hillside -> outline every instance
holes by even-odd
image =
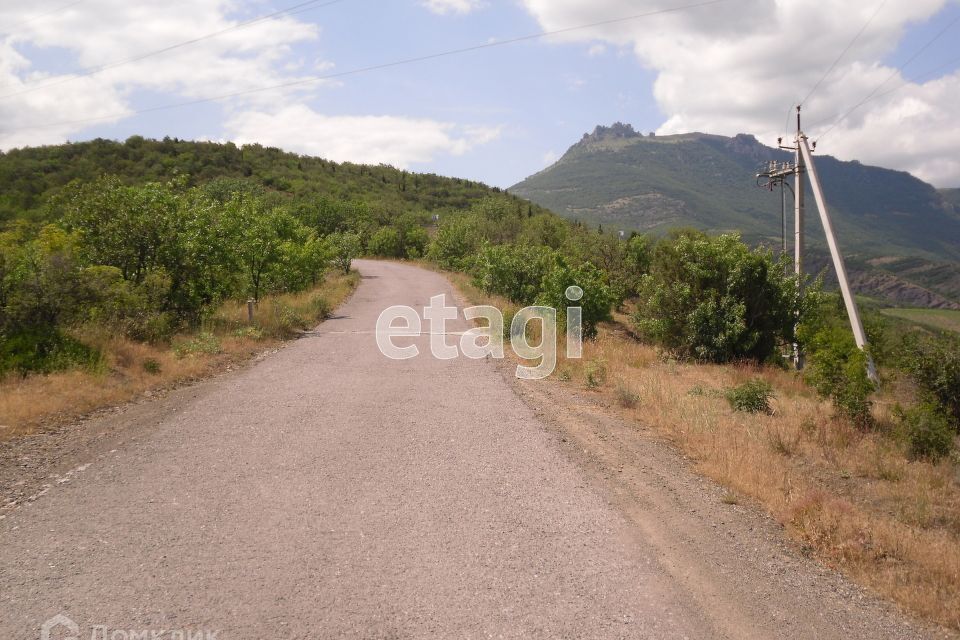
[[[447,208],[462,208],[479,198],[501,190],[468,180],[407,172],[392,167],[339,163],[256,145],[237,146],[231,143],[196,142],[167,138],[157,141],[134,136],[122,143],[100,139],[87,142],[12,150],[0,155],[0,226],[14,219],[45,220],[50,218],[44,204],[73,180],[91,181],[105,174],[115,175],[130,184],[168,180],[181,175],[190,187],[221,178],[249,179],[277,195],[303,200],[321,197],[336,201],[362,201],[378,212],[435,211]]]
[[[510,191],[573,219],[622,229],[660,233],[679,226],[692,226],[713,232],[739,231],[747,241],[780,246],[780,193],[756,188],[755,173],[770,159],[789,160],[791,154],[762,145],[750,135],[727,137],[697,133],[667,136],[644,136],[619,123],[611,127],[599,127],[570,148],[558,162],[512,187]],[[955,306],[960,297],[960,207],[956,206],[957,192],[942,192],[906,173],[820,156],[817,163],[843,248],[861,291],[909,304],[928,306]],[[815,213],[811,211],[808,236],[812,265],[828,264],[821,227]]]

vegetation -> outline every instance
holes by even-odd
[[[772,414],[770,400],[774,398],[773,389],[769,382],[761,378],[755,378],[731,389],[724,395],[733,410],[742,412]]]

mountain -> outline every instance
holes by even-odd
[[[756,173],[771,160],[791,161],[791,153],[763,145],[752,136],[744,134],[730,137],[700,133],[663,136],[645,136],[619,122],[610,127],[600,126],[571,147],[556,163],[512,187],[510,191],[569,218],[622,230],[661,233],[671,228],[691,226],[711,232],[740,232],[746,241],[776,247],[781,243],[781,194],[757,187]],[[860,292],[916,306],[960,307],[960,190],[939,190],[907,173],[845,161],[818,154],[816,162],[839,241]],[[812,269],[830,264],[824,237],[811,193],[808,200],[807,235]],[[788,234],[792,234],[792,196],[787,192]]]

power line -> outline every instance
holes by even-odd
[[[3,33],[10,33],[22,26],[35,21],[43,17],[49,16],[64,10],[80,4],[86,0],[75,0],[75,1],[65,4],[41,13],[35,15],[11,26],[4,27]]]
[[[850,115],[862,106],[876,98],[879,97],[878,92],[891,80],[900,72],[915,60],[931,46],[960,20],[960,15],[958,15],[946,25],[908,58],[899,68],[895,68],[887,78],[879,84],[864,98],[837,118],[829,128],[817,137],[817,142],[834,129]],[[893,92],[891,91],[879,95],[885,95]],[[902,86],[896,88],[899,90]]]
[[[885,5],[888,0],[882,0],[879,4],[874,12],[853,38],[847,45],[809,92],[806,96],[799,104],[802,105],[806,103],[849,51],[875,19]]]
[[[390,68],[476,51],[509,45],[582,30],[626,22],[654,16],[731,2],[735,0],[707,0],[707,1],[656,10],[638,14],[560,29],[535,33],[503,40],[498,40],[481,44],[352,69],[345,71],[306,78],[263,87],[249,89],[203,98],[103,116],[17,128],[21,130],[47,129],[65,126],[97,122],[196,105],[273,90],[290,88]]]
[[[291,15],[309,10],[319,9],[346,1],[347,0],[330,0],[318,5],[319,0],[309,0],[296,5],[263,15],[202,36],[110,63],[83,69],[76,73],[47,82],[39,82],[21,90],[6,94],[0,96],[0,100],[18,96],[52,86],[74,81],[78,79],[95,75],[104,71],[159,55],[204,41],[269,20],[282,15]]]

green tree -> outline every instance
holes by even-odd
[[[663,346],[678,355],[703,361],[724,362],[740,359],[764,361],[775,356],[780,345],[792,341],[795,321],[802,309],[796,298],[796,282],[793,276],[785,276],[783,266],[775,262],[768,250],[750,250],[736,235],[724,235],[714,238],[688,230],[661,241],[654,250],[649,274],[641,278],[638,306],[633,318],[634,326],[643,337]]]
[[[571,268],[563,258],[556,258],[553,267],[544,278],[538,300],[538,304],[556,309],[558,322],[561,326],[565,326],[568,307],[582,307],[582,334],[584,338],[592,338],[596,336],[598,322],[611,320],[611,309],[614,302],[613,296],[605,280],[603,272],[588,262]],[[571,301],[566,295],[569,287],[578,287],[582,292],[582,299]]]
[[[334,264],[345,273],[349,273],[352,265],[352,260],[358,256],[362,250],[362,246],[360,238],[358,234],[350,232],[329,234],[326,239],[328,249]]]

